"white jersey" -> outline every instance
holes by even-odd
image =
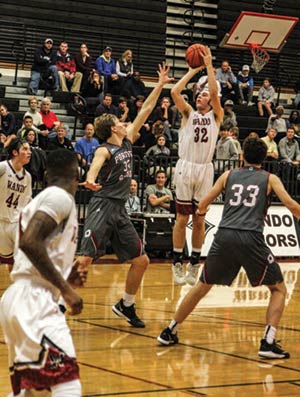
[[[18,172],[13,168],[12,162],[9,160],[0,162],[0,221],[11,222],[17,222],[18,220],[20,211],[25,207],[31,199],[32,193],[32,186],[31,175],[24,168]]]
[[[69,276],[73,263],[77,242],[77,234],[78,228],[76,207],[74,198],[63,189],[56,186],[50,186],[37,195],[22,211],[20,215],[20,226],[17,234],[15,256],[13,269],[11,273],[11,278],[14,282],[15,280],[29,277],[37,284],[41,284],[50,290],[57,297],[60,293],[52,284],[45,280],[28,258],[18,246],[19,238],[19,234],[25,230],[34,214],[39,210],[46,213],[57,222],[57,227],[46,241],[46,248],[49,256],[56,269],[62,276],[65,280]]]
[[[197,111],[192,111],[185,125],[181,130],[179,134],[179,148],[178,153],[180,159],[193,163],[200,164],[207,164],[212,161],[219,132],[219,128],[216,122],[213,110],[212,110],[203,115],[202,115]]]

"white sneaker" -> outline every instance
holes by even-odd
[[[200,264],[197,264],[193,265],[190,263],[189,262],[185,270],[187,270],[185,278],[185,282],[193,286],[198,280],[198,274],[200,266]]]
[[[186,283],[185,279],[185,275],[183,269],[183,264],[180,262],[176,262],[176,263],[172,265],[172,267],[173,277],[176,284],[182,285]]]
[[[249,108],[250,106],[254,106],[256,104],[250,101],[248,103]]]

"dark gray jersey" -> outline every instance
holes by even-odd
[[[264,170],[252,167],[246,167],[244,168],[232,170],[229,175],[226,183],[224,208],[223,212],[222,219],[219,225],[220,228],[226,228],[262,232],[264,227],[264,220],[269,203],[269,199],[267,193],[269,174]]]
[[[129,140],[124,139],[121,147],[119,146],[108,143],[98,146],[101,147],[105,146],[111,155],[111,158],[105,162],[99,173],[97,180],[102,187],[99,191],[95,192],[94,196],[104,198],[109,198],[121,200],[125,203],[129,196],[129,190],[132,177],[132,146]]]

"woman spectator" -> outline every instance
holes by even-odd
[[[76,70],[82,73],[82,87],[83,87],[89,76],[93,68],[93,60],[89,53],[88,52],[88,48],[86,44],[82,43],[80,47],[80,51],[79,53],[75,55]]]
[[[24,139],[29,143],[30,147],[38,147],[38,143],[36,138],[36,134],[34,130],[32,129],[28,129],[24,132],[23,139]]]
[[[294,128],[295,132],[295,138],[300,137],[300,118],[299,111],[295,110],[294,110],[292,111],[291,112],[289,118],[287,121],[287,128],[292,127]]]
[[[103,81],[101,76],[99,72],[93,70],[90,74],[86,83],[83,87],[82,94],[82,96],[86,98],[88,103],[89,98],[97,99],[97,103],[100,103],[103,98]]]
[[[16,123],[15,116],[11,113],[8,110],[7,106],[6,106],[2,104],[0,107],[0,122],[1,120],[0,127],[0,133],[6,135],[6,136],[13,135],[16,133]]]
[[[116,64],[116,71],[119,76],[123,78],[128,78],[132,76],[133,74],[132,52],[132,51],[128,49],[124,51],[122,55]]]
[[[156,144],[152,146],[146,151],[145,156],[146,163],[148,164],[149,174],[151,177],[156,173],[157,169],[163,168],[166,172],[167,178],[170,178],[171,174],[173,175],[173,171],[172,165],[168,159],[171,153],[169,148],[166,147],[167,139],[164,134],[160,134],[156,136]]]
[[[24,139],[29,143],[31,150],[31,156],[30,161],[25,167],[27,171],[31,173],[32,179],[32,183],[43,180],[46,163],[46,152],[39,147],[36,141],[36,136],[35,131],[31,129],[27,129],[24,135]]]
[[[31,116],[33,121],[33,125],[36,127],[38,127],[43,123],[42,121],[42,117],[38,109],[38,101],[36,97],[29,97],[28,101],[29,109],[24,115],[23,120],[24,120],[27,115]]]

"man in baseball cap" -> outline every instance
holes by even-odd
[[[112,51],[112,47],[106,46],[103,51],[102,55],[99,56],[96,60],[96,69],[104,78],[104,92],[112,94],[119,94],[120,92],[119,76],[116,72],[116,65],[115,60],[111,57]]]
[[[253,77],[249,75],[250,69],[249,65],[246,64],[242,66],[242,70],[239,72],[237,77],[240,96],[242,104],[250,106],[254,105],[253,104],[252,100],[254,85]]]
[[[44,42],[44,44],[48,44],[49,43],[53,45],[53,40],[50,38],[46,38]]]

